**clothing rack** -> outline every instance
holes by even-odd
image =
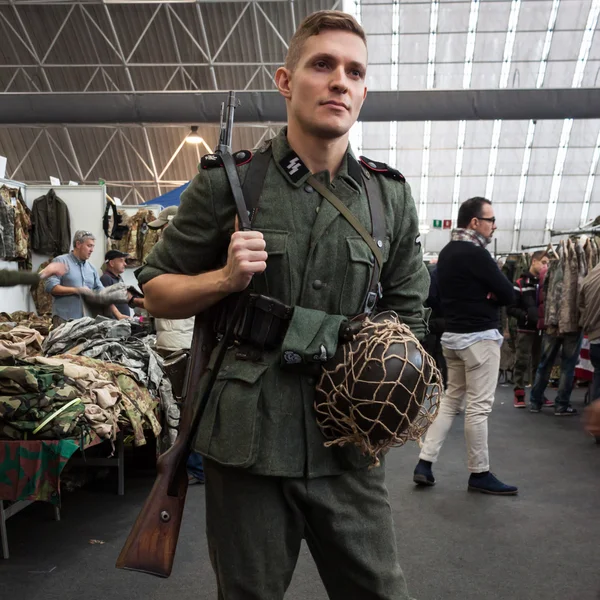
[[[531,246],[521,245],[521,250],[525,251],[526,250],[543,250],[548,248],[549,244],[544,244],[540,245],[533,245]],[[518,252],[513,253],[518,255]]]
[[[564,235],[573,236],[573,235],[596,234],[600,234],[600,226],[595,226],[590,228],[569,230],[564,231],[550,230],[550,236],[552,237]]]

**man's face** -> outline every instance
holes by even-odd
[[[472,219],[470,227],[476,231],[484,237],[488,239],[492,238],[495,231],[497,228],[494,220],[494,211],[492,205],[484,202],[481,208],[480,217]]]
[[[110,260],[108,263],[109,268],[112,273],[116,275],[121,275],[125,272],[126,268],[126,258],[121,257]]]
[[[544,271],[548,268],[549,260],[546,256],[538,260],[536,259],[532,259],[531,270],[532,274],[537,275]]]
[[[76,247],[74,252],[80,260],[89,260],[94,250],[96,241],[88,238],[81,242],[77,242]]]
[[[296,122],[306,133],[325,139],[334,139],[346,135],[357,119],[367,92],[365,82],[367,59],[367,48],[359,36],[351,32],[334,30],[326,31],[307,39],[295,70],[291,72],[284,68],[279,69],[276,76],[280,91],[287,101],[288,111],[288,122]]]

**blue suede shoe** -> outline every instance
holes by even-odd
[[[503,483],[499,480],[489,471],[484,477],[475,477],[473,473],[469,478],[468,487],[469,491],[476,491],[482,493],[494,495],[515,495],[519,492],[517,487],[508,485]]]
[[[414,471],[413,480],[415,484],[422,486],[431,486],[435,485],[435,479],[432,472],[431,466],[420,460],[416,467]]]

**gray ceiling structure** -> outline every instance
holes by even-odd
[[[251,148],[280,129],[284,107],[274,91],[273,73],[284,59],[288,40],[304,16],[322,8],[339,8],[355,14],[368,32],[370,61],[367,84],[371,93],[351,137],[356,151],[399,168],[410,183],[421,220],[427,250],[438,250],[448,239],[447,232],[432,228],[433,220],[454,219],[461,201],[476,194],[492,198],[499,221],[498,250],[547,242],[549,229],[572,229],[600,214],[600,65],[599,0],[340,0],[208,1],[159,3],[80,1],[0,0],[0,154],[8,157],[8,176],[21,181],[48,181],[49,175],[85,183],[105,179],[110,193],[132,203],[150,199],[190,179],[200,156],[217,142],[216,115],[224,90],[245,91],[234,136],[234,148]],[[194,146],[184,143],[190,125],[197,125],[206,145]]]

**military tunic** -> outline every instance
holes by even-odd
[[[306,372],[324,356],[332,357],[337,348],[339,326],[349,317],[362,313],[375,262],[370,248],[350,224],[306,182],[310,173],[288,144],[285,129],[271,143],[272,154],[252,226],[264,235],[268,256],[266,273],[252,278],[253,289],[295,307],[282,346],[262,353],[257,360],[236,360],[236,348],[228,351],[209,397],[196,439],[196,449],[205,457],[207,538],[221,598],[228,600],[282,600],[291,579],[303,538],[307,541],[331,600],[409,600],[406,584],[398,562],[392,515],[385,485],[384,467],[367,469],[368,461],[352,446],[326,448],[314,414],[315,378]],[[227,178],[217,156],[203,158],[199,174],[182,195],[179,211],[137,276],[141,284],[163,273],[197,274],[221,267],[234,227],[235,207]],[[426,332],[424,301],[429,287],[429,277],[421,256],[416,210],[408,187],[398,172],[377,173],[366,170],[367,176],[374,177],[381,189],[387,231],[380,246],[385,262],[381,275],[383,294],[377,308],[395,310],[419,337]],[[359,164],[349,149],[333,182],[327,172],[315,173],[370,231],[370,211]],[[234,155],[243,182],[251,154],[245,152]]]
[[[272,155],[252,227],[264,234],[268,256],[266,274],[254,278],[255,289],[296,307],[281,349],[265,351],[258,362],[236,360],[235,349],[228,351],[209,399],[196,439],[196,450],[222,465],[249,469],[253,474],[310,478],[331,475],[366,466],[369,462],[353,446],[326,448],[313,411],[315,378],[285,365],[284,355],[291,352],[307,363],[325,348],[329,357],[336,351],[339,326],[347,318],[362,312],[374,264],[373,252],[346,219],[307,183],[310,173],[289,147],[285,129],[271,141]],[[163,273],[195,274],[219,268],[234,228],[235,206],[224,169],[204,159],[198,174],[182,196],[179,212],[137,275],[141,285]],[[387,233],[381,248],[385,262],[381,275],[383,294],[377,310],[394,310],[419,338],[426,332],[424,303],[430,279],[422,258],[416,210],[408,185],[401,180],[366,170],[368,176],[375,177],[381,188]],[[326,171],[316,174],[370,231],[371,227],[369,204],[358,163],[349,149],[333,182]],[[242,182],[248,165],[238,166]]]
[[[7,287],[19,285],[37,285],[40,281],[40,275],[26,271],[19,271],[4,269],[0,269],[0,287]]]

